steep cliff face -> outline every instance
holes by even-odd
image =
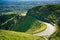
[[[50,23],[53,25],[54,25],[54,24],[58,26],[60,30],[60,5],[60,4],[57,4],[53,5],[46,5],[42,6],[44,5],[36,7],[29,9],[28,13],[27,11],[27,17],[29,15],[34,17],[42,21]],[[55,39],[56,37],[56,40],[58,40],[60,36],[60,34],[59,36],[60,31],[59,29],[53,38]]]

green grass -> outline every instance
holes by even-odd
[[[42,23],[37,20],[30,26],[32,27],[25,32],[27,33],[34,34],[45,30],[47,27],[44,23]]]
[[[18,32],[10,31],[4,30],[0,30],[0,40],[44,40],[44,38],[43,37],[39,37],[33,36],[29,34]]]
[[[22,32],[24,32],[32,34],[38,32],[39,32],[46,29],[46,25],[45,24],[40,22],[36,19],[30,16],[26,16],[26,17],[22,19],[24,20],[19,23],[20,24],[14,25],[9,29],[12,30]],[[36,31],[37,30],[39,31]]]

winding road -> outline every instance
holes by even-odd
[[[47,25],[46,31],[45,29],[44,31],[34,34],[33,35],[33,36],[49,36],[53,34],[56,30],[56,29],[57,28],[52,25],[48,23],[44,22],[43,23]],[[49,40],[45,37],[44,38],[46,39],[44,40]],[[41,20],[40,22],[42,22]]]
[[[38,20],[40,22],[42,22],[47,25],[47,28],[43,31],[32,35],[35,36],[49,36],[53,34],[56,30],[56,26],[55,28],[52,24],[48,23]],[[48,38],[44,37],[45,40],[48,40]],[[37,17],[33,16],[31,17],[36,17],[34,18],[39,19]],[[25,16],[25,14],[22,15]]]
[[[29,15],[35,18],[40,22],[42,22],[47,25],[47,26],[46,30],[45,30],[41,32],[35,33],[37,34],[33,34],[33,36],[49,36],[53,34],[56,30],[56,26],[55,28],[52,24],[41,21],[40,19],[33,15],[30,15],[29,13],[28,17]]]
[[[49,36],[55,32],[56,30],[56,28],[52,25],[48,23],[44,23],[46,22],[43,23],[47,25],[47,26],[46,30],[43,31],[32,35],[41,36],[47,36],[45,35]]]

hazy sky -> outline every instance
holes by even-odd
[[[60,0],[0,0],[1,1],[60,1]]]
[[[60,1],[60,0],[21,0],[24,1]]]

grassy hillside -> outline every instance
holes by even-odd
[[[4,30],[0,30],[0,40],[44,40],[44,38],[43,37],[39,37],[33,36],[29,34],[18,32],[10,31]]]
[[[40,22],[36,19],[30,16],[22,16],[21,17],[22,13],[20,15],[18,11],[18,13],[11,12],[9,13],[8,11],[8,13],[0,15],[0,20],[1,18],[0,25],[0,29],[3,29],[1,30],[0,31],[0,40],[46,40],[42,37],[40,37],[29,35],[35,33],[40,32],[46,29],[46,25]],[[23,12],[23,14],[26,14],[26,12]],[[15,31],[20,31],[18,32],[13,32]],[[11,30],[9,31],[8,31],[7,30]],[[24,32],[26,33],[21,33]],[[3,30],[4,28],[5,30]],[[14,31],[10,31],[12,30]],[[3,24],[3,25],[2,26],[2,24]],[[27,34],[28,33],[30,34]]]
[[[42,21],[50,23],[55,26],[55,25],[58,26],[59,29],[56,31],[55,35],[54,35],[49,39],[54,40],[60,40],[60,4],[57,4],[53,5],[44,5],[36,7],[29,9],[27,16],[28,15],[29,15],[39,20],[43,20]]]
[[[36,19],[30,16],[26,16],[24,17],[20,20],[18,24],[13,25],[10,29],[11,30],[23,32],[30,33],[31,34],[42,31],[46,29],[46,25],[45,24],[40,22]]]
[[[40,21],[30,16],[22,16],[22,14],[26,14],[27,12],[20,13],[20,12],[9,12],[4,14],[4,13],[1,15],[2,18],[0,18],[2,20],[2,23],[0,22],[2,26],[1,27],[0,29],[13,30],[13,31],[26,32],[26,33],[30,33],[30,34],[37,33],[37,32],[40,32],[46,29],[46,25],[44,23],[39,22]],[[2,20],[3,17],[6,17],[4,20]],[[10,16],[12,16],[11,18]],[[11,15],[9,16],[9,15]],[[5,15],[5,16],[4,16]],[[13,15],[13,16],[12,16]],[[3,16],[3,17],[2,16]],[[7,16],[7,17],[6,17]],[[7,18],[7,19],[6,18]],[[4,21],[5,20],[5,21]],[[4,21],[4,22],[3,22]]]

